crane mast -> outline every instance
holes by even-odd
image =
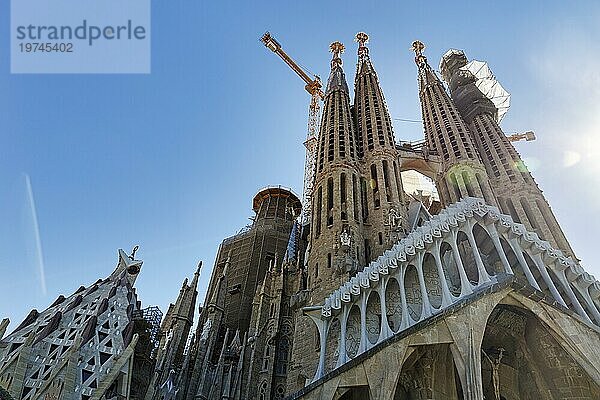
[[[269,49],[275,53],[305,82],[305,89],[311,96],[309,108],[308,128],[306,141],[304,143],[306,151],[302,205],[303,203],[303,207],[300,219],[303,227],[309,224],[311,215],[311,202],[315,170],[316,148],[319,125],[320,109],[320,103],[324,96],[322,89],[322,84],[320,78],[316,75],[312,79],[283,49],[279,42],[267,31],[261,38],[262,43]]]

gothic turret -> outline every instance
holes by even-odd
[[[499,125],[500,110],[491,97],[492,91],[498,84],[486,64],[478,61],[469,62],[463,51],[450,49],[443,57],[440,67],[444,80],[448,83],[453,100],[461,115],[468,124],[478,151],[485,166],[500,207],[504,213],[511,215],[514,220],[525,224],[527,228],[536,231],[541,238],[548,241],[568,254],[574,254],[549,205],[520,156],[506,136]],[[485,86],[480,83],[487,78],[490,94],[484,94]],[[480,76],[476,76],[468,66],[475,66]],[[481,75],[482,71],[489,71],[488,76]]]
[[[421,41],[415,41],[412,45],[416,55],[415,60],[418,67],[419,96],[421,103],[426,145],[430,153],[438,154],[441,161],[441,169],[437,175],[435,183],[443,203],[447,204],[457,202],[461,197],[470,196],[483,197],[488,204],[496,205],[496,201],[491,189],[487,174],[478,154],[467,126],[444,87],[428,63],[427,58],[421,53],[425,47]]]
[[[197,294],[197,286],[202,263],[200,262],[195,272],[191,284],[188,284],[188,279],[186,278],[183,283],[178,297],[175,303],[170,305],[161,327],[162,335],[159,346],[157,356],[156,370],[146,396],[146,400],[160,399],[161,394],[157,387],[167,381],[172,369],[178,377],[183,365],[184,357],[184,353],[191,328],[193,324]]]
[[[365,227],[365,264],[379,256],[394,243],[403,237],[407,228],[407,208],[397,161],[398,155],[390,116],[379,80],[369,55],[369,50],[366,44],[369,38],[366,33],[361,32],[356,35],[356,40],[359,44],[357,67],[355,81],[355,120],[357,132],[358,153],[362,158],[363,177],[360,183],[360,190],[362,198],[361,216]]]

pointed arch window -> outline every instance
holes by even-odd
[[[283,376],[287,375],[287,371],[289,354],[289,339],[284,336],[279,341],[277,345],[276,358],[275,373],[278,375]]]

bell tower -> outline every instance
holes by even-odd
[[[485,167],[482,163],[468,128],[451,98],[429,64],[423,52],[425,45],[417,40],[412,43],[412,49],[415,53],[415,59],[418,69],[419,95],[421,103],[426,145],[430,151],[439,155],[441,162],[441,169],[435,181],[439,194],[444,205],[456,202],[466,196],[483,197],[488,204],[496,205],[496,200],[491,188]]]
[[[404,236],[408,228],[406,200],[402,185],[398,163],[398,154],[391,119],[379,80],[369,55],[368,43],[369,37],[365,32],[358,32],[355,39],[358,44],[358,59],[355,80],[355,120],[358,138],[357,143],[363,174],[360,180],[361,206],[361,216],[365,231],[365,265],[381,254]]]
[[[358,160],[357,138],[352,119],[348,86],[342,66],[341,55],[345,49],[343,44],[336,41],[329,46],[332,53],[331,68],[324,97],[324,110],[318,139],[315,178],[313,193],[310,250],[308,259],[309,271],[309,285],[313,301],[318,303],[323,301],[324,296],[357,271],[359,263],[364,260],[362,225],[363,221],[360,206],[359,186],[361,177]]]
[[[443,79],[447,82],[454,102],[461,116],[469,126],[476,149],[481,157],[502,212],[511,215],[514,221],[523,223],[527,228],[537,232],[540,237],[548,241],[569,255],[574,255],[573,251],[540,189],[518,153],[505,134],[499,124],[503,110],[493,96],[493,87],[486,91],[486,86],[481,84],[482,80],[487,80],[487,86],[498,85],[486,64],[479,61],[469,62],[463,51],[450,49],[443,57],[440,66]],[[471,66],[476,67],[477,75],[472,72]]]

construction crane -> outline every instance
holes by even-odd
[[[523,133],[517,133],[506,136],[510,142],[524,141],[522,140],[528,141],[532,141],[536,139],[536,137],[533,131],[527,131]]]
[[[303,226],[309,225],[311,214],[310,206],[312,194],[312,189],[315,171],[316,148],[319,125],[321,102],[324,97],[321,80],[317,74],[312,78],[283,50],[281,44],[267,31],[261,38],[262,43],[281,58],[305,83],[305,89],[311,96],[309,112],[307,138],[304,143],[306,150],[303,196],[302,202],[303,208],[300,219]]]

